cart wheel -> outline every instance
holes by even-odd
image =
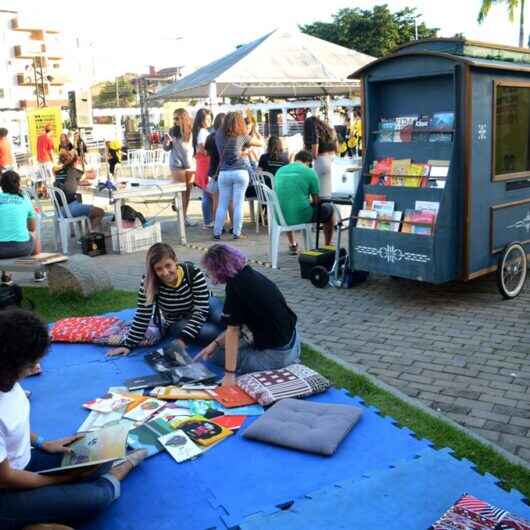
[[[519,295],[524,285],[527,275],[527,259],[526,252],[520,243],[512,243],[506,247],[501,256],[497,271],[497,282],[498,288],[502,296],[506,299],[512,299]]]
[[[310,274],[310,280],[313,285],[318,288],[322,288],[326,287],[329,283],[329,272],[325,267],[321,266],[316,266],[311,269]]]

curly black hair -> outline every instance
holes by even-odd
[[[35,315],[31,312],[16,308],[8,308],[0,312],[0,392],[9,392],[18,380],[24,375],[24,371],[34,365],[45,354],[50,342],[47,326]]]

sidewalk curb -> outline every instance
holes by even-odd
[[[336,355],[310,341],[304,340],[301,342],[325,357],[357,375],[364,376],[373,384],[380,389],[388,392],[398,399],[418,409],[434,418],[444,421],[447,424],[485,446],[493,450],[511,463],[530,470],[530,464],[524,460],[466,427],[445,416],[445,415],[432,409],[420,401],[407,395],[398,389],[385,383],[366,371],[364,368],[360,369],[353,366],[348,362]]]

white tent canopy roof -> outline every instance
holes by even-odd
[[[325,95],[354,94],[357,90],[359,81],[347,79],[350,74],[373,60],[373,57],[352,50],[305,34],[297,30],[282,30],[278,29],[199,69],[180,80],[159,90],[152,98],[171,99],[206,98],[211,97],[210,86],[215,83],[217,97],[265,96],[274,97],[312,97]]]

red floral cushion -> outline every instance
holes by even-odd
[[[65,342],[92,343],[98,337],[105,334],[108,328],[116,324],[122,320],[117,317],[109,316],[90,316],[88,317],[70,317],[57,321],[50,330],[50,334],[52,342]]]

